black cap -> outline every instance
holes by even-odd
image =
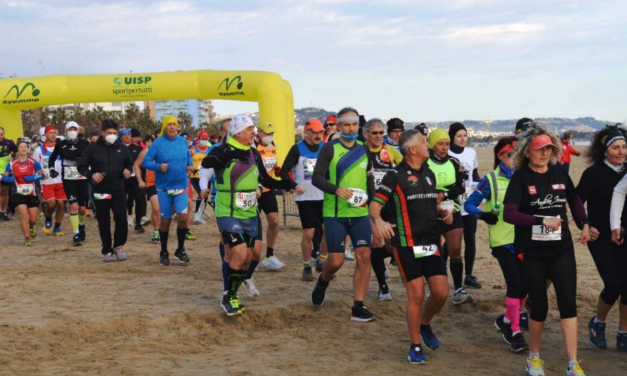
[[[529,129],[534,122],[532,119],[524,117],[517,121],[515,129],[515,133],[520,133],[524,132]]]
[[[132,127],[131,132],[132,137],[141,137],[141,133],[137,128],[133,128]]]
[[[425,123],[420,123],[413,128],[418,131],[425,136],[429,135],[428,134],[428,128]]]
[[[389,120],[388,120],[386,124],[387,124],[387,133],[389,134],[394,130],[395,130],[399,129],[404,131],[404,121],[398,118],[393,118]]]
[[[452,143],[455,137],[456,133],[460,131],[461,130],[466,130],[465,126],[461,123],[459,122],[455,122],[449,126],[449,128],[448,132],[451,142]]]

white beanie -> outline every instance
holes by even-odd
[[[246,115],[237,115],[232,118],[229,127],[229,135],[233,136],[240,133],[247,128],[254,125],[253,121]]]

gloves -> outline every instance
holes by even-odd
[[[59,176],[59,173],[54,169],[50,169],[49,176],[54,179],[55,178]]]
[[[482,212],[479,216],[479,218],[489,225],[495,225],[498,221],[498,217],[494,214],[492,213]]]

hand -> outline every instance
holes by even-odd
[[[278,165],[276,165],[273,167],[274,171],[274,175],[278,177],[280,173],[281,169],[282,168]]]
[[[580,238],[579,242],[582,244],[586,244],[589,240],[590,242],[590,227],[588,224],[584,224]]]
[[[340,197],[347,200],[351,198],[353,194],[352,190],[351,190],[347,188],[339,187],[336,191],[336,193],[335,194]]]
[[[59,173],[54,169],[50,169],[49,176],[54,179],[55,178],[59,176]]]
[[[300,196],[306,192],[306,188],[299,185],[297,185],[295,189],[296,194]]]
[[[256,198],[259,199],[261,197],[262,193],[262,192],[260,187],[257,187],[256,192]]]
[[[146,187],[146,183],[144,181],[140,181],[138,184],[138,185],[140,189],[144,189]]]
[[[445,198],[445,197],[443,192],[439,192],[437,195],[437,202],[438,204],[442,202]]]
[[[193,165],[189,165],[188,167],[187,165],[187,171],[190,175],[191,174],[195,172],[195,169]]]
[[[599,232],[596,228],[592,227],[590,227],[590,241],[595,241],[597,240],[599,236]]]
[[[126,169],[123,170],[123,175],[125,179],[128,179],[129,178],[131,174],[130,171],[129,171]]]
[[[624,239],[622,235],[622,229],[613,229],[611,235],[611,240],[614,244],[619,245],[620,245],[623,243]]]
[[[498,218],[495,214],[487,212],[484,212],[479,215],[479,219],[483,220],[483,221],[489,225],[494,225],[498,222]]]
[[[162,163],[160,168],[161,172],[167,172],[168,168],[168,164],[166,163]]]
[[[545,218],[544,222],[545,226],[549,228],[554,231],[559,229],[560,228],[563,221],[561,218]]]
[[[99,173],[94,173],[92,176],[92,180],[96,183],[101,183],[103,181],[104,177]]]
[[[385,239],[390,239],[394,236],[394,232],[393,228],[397,226],[384,221],[383,219],[379,218],[378,218],[375,223],[375,224],[380,235]]]
[[[452,210],[450,213],[448,210],[441,210],[440,213],[441,218],[443,222],[447,225],[448,225],[452,224],[453,220],[453,214]]]
[[[210,194],[211,193],[209,189],[202,189],[200,195],[202,199],[203,199],[207,198]]]

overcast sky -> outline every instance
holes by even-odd
[[[627,1],[507,0],[353,0],[182,1],[178,2],[126,1],[0,0],[0,73],[22,77],[55,74],[77,74],[168,71],[207,69],[276,71],[292,84],[297,108],[311,105],[335,111],[344,106],[353,106],[369,117],[399,117],[411,121],[431,121],[559,116],[570,117],[590,116],[609,121],[625,121],[627,111]],[[216,101],[217,113],[256,111],[256,104]]]

